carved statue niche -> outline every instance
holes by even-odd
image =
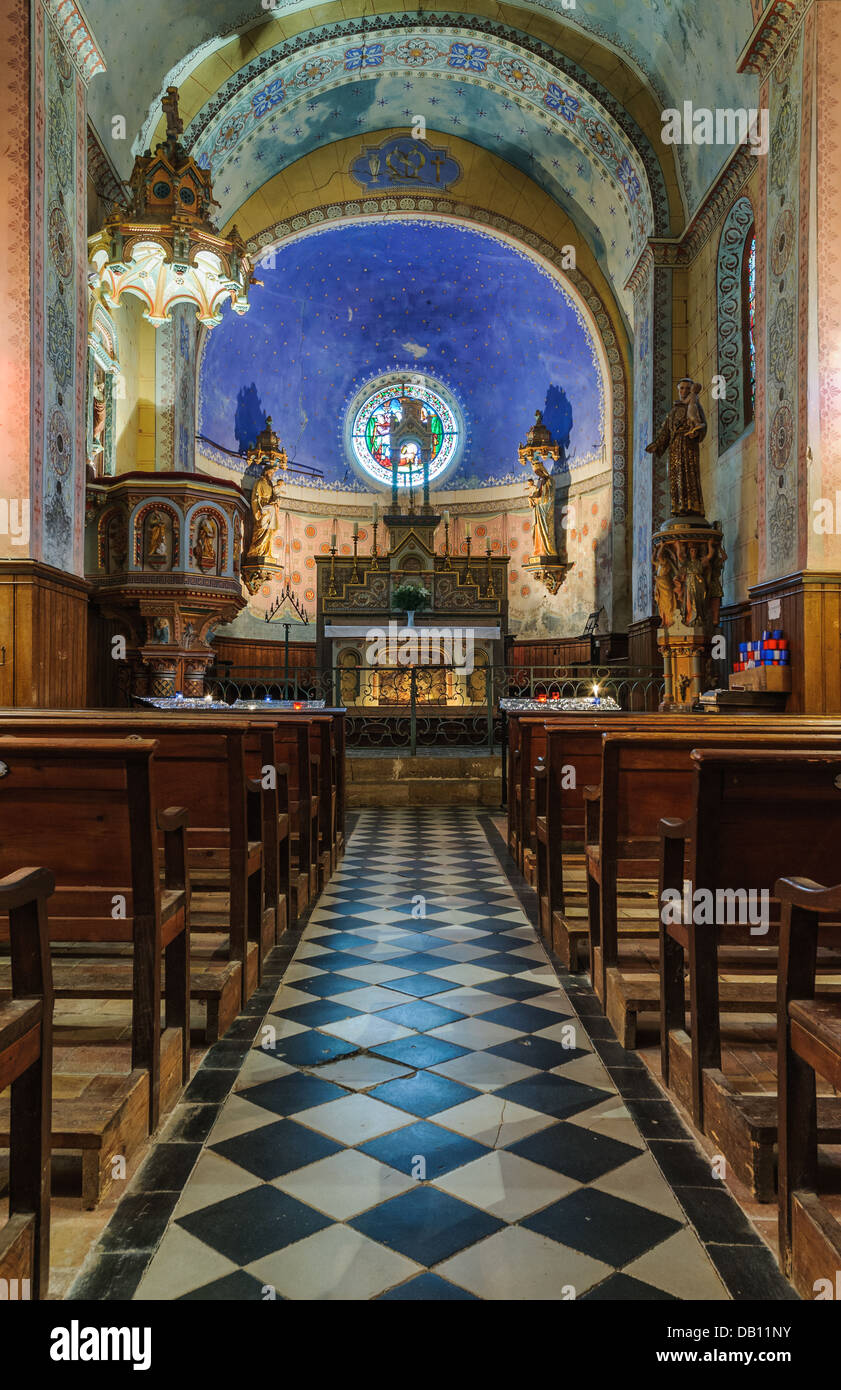
[[[171,564],[171,521],[164,511],[153,508],[146,517],[144,523],[144,542],[143,546],[144,568],[161,570],[169,568]]]
[[[125,516],[122,512],[118,511],[112,514],[107,523],[106,536],[106,572],[110,574],[122,571],[125,567],[128,550],[128,534]]]
[[[218,530],[217,523],[208,516],[202,516],[199,521],[196,533],[196,540],[193,550],[193,555],[200,570],[204,573],[218,570]]]

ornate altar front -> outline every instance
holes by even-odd
[[[356,705],[399,706],[411,702],[442,710],[482,703],[487,699],[486,669],[502,664],[507,623],[508,557],[488,554],[451,556],[446,542],[443,553],[435,552],[434,537],[442,518],[427,506],[398,510],[393,504],[383,523],[388,536],[384,546],[363,556],[339,557],[335,552],[317,559],[317,663],[338,670],[343,704]],[[421,585],[430,593],[430,603],[409,626],[405,610],[397,606],[393,596],[397,586],[407,583]]]

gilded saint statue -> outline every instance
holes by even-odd
[[[674,617],[678,596],[675,590],[675,573],[670,554],[665,547],[661,547],[654,556],[655,573],[654,588],[655,602],[660,615],[662,625],[666,628],[670,626]]]
[[[707,423],[698,398],[702,387],[689,378],[684,378],[678,384],[678,397],[652,443],[647,446],[647,452],[660,456],[668,450],[668,475],[672,517],[693,515],[704,517],[704,507],[700,478],[700,444],[707,434]]]
[[[146,560],[151,563],[162,564],[167,559],[167,541],[166,524],[163,516],[157,511],[153,511],[149,517],[147,535]]]
[[[254,521],[252,536],[246,559],[265,559],[271,556],[272,539],[277,528],[277,518],[276,503],[280,495],[281,484],[277,478],[278,469],[277,465],[267,464],[263,469],[261,476],[256,480],[251,496],[251,504]]]
[[[534,478],[528,480],[529,494],[529,503],[533,513],[533,530],[532,553],[536,556],[557,556],[557,549],[555,543],[555,480],[539,458],[532,458]]]
[[[199,568],[205,572],[216,566],[216,528],[214,523],[204,516],[198,525],[196,545],[193,552]]]

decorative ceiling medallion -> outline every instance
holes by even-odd
[[[362,154],[354,159],[350,167],[350,175],[365,188],[378,190],[389,188],[414,189],[423,186],[444,190],[461,176],[460,164],[442,148],[433,148],[424,140],[406,136],[391,138],[374,147],[365,147]]]
[[[345,415],[344,434],[345,453],[354,470],[367,482],[386,488],[392,486],[391,433],[395,425],[409,418],[416,418],[419,425],[417,441],[404,433],[398,465],[401,488],[420,487],[423,483],[423,456],[427,439],[431,441],[428,475],[430,483],[439,482],[455,468],[463,451],[465,428],[461,411],[453,394],[437,379],[422,373],[397,371],[385,374],[365,384],[352,399]]]

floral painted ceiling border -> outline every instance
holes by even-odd
[[[327,26],[296,37],[267,51],[234,75],[196,115],[184,135],[194,154],[212,164],[215,178],[225,163],[266,118],[318,94],[349,82],[382,78],[388,73],[409,76],[431,74],[478,85],[524,110],[536,112],[547,125],[547,133],[561,128],[582,150],[595,167],[612,179],[629,212],[636,245],[651,234],[663,234],[669,228],[669,209],[663,173],[653,147],[621,105],[574,64],[564,60],[548,46],[506,26],[467,17],[455,17],[449,26],[426,23],[421,33],[400,14]]]

